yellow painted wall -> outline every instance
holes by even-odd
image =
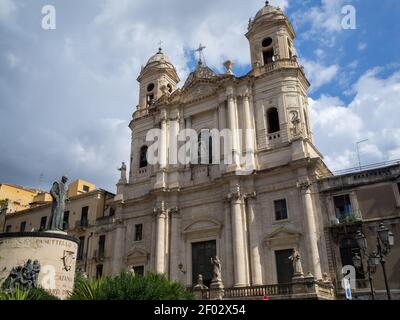
[[[34,197],[40,192],[37,190],[31,190],[16,186],[7,184],[0,184],[0,200],[8,199],[9,203],[7,212],[14,212],[22,210],[29,208],[29,204],[33,201]]]
[[[95,184],[85,181],[81,179],[78,179],[69,184],[68,191],[68,197],[72,197],[89,192],[90,192],[96,189],[96,188]],[[86,186],[90,189],[87,191],[85,191],[84,188]]]

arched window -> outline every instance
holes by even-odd
[[[198,164],[212,164],[212,160],[213,156],[212,151],[212,138],[210,134],[209,130],[203,130],[199,133],[198,138]]]
[[[271,134],[272,133],[279,132],[280,130],[279,118],[278,111],[276,108],[270,108],[267,112],[267,113],[268,133]]]
[[[147,155],[148,147],[146,146],[142,146],[140,150],[140,155],[139,168],[142,168],[147,167],[148,163],[147,159]]]
[[[172,93],[173,89],[171,84],[167,84],[167,88],[169,93]]]
[[[265,65],[271,63],[274,61],[274,55],[273,44],[272,46],[273,41],[272,38],[268,37],[262,41],[263,53],[264,66]]]

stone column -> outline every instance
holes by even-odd
[[[160,207],[154,209],[155,218],[156,222],[156,235],[155,258],[155,271],[158,273],[165,273],[165,246],[166,242],[165,235],[165,231],[166,211],[163,200]]]
[[[219,123],[219,130],[222,130],[226,128],[227,127],[226,120],[226,112],[225,101],[224,101],[220,103],[218,109],[219,117],[218,115]]]
[[[306,245],[308,248],[309,259],[308,259],[311,264],[312,265],[308,266],[312,269],[310,270],[316,279],[322,279],[321,265],[318,247],[318,237],[316,225],[315,220],[315,214],[311,194],[311,185],[309,182],[305,182],[299,184],[301,191],[302,198],[305,216],[306,227],[307,229],[305,233],[307,242]]]
[[[253,285],[263,285],[262,276],[262,269],[260,251],[260,245],[259,241],[260,233],[260,226],[261,222],[257,218],[255,213],[256,201],[257,192],[253,192],[249,194],[246,194],[246,198],[248,222],[249,235],[250,245],[250,251],[251,273],[252,278],[250,283]]]
[[[160,167],[161,169],[165,169],[167,166],[167,138],[168,140],[167,133],[167,119],[165,114],[164,114],[161,119],[161,127],[160,156]]]
[[[186,124],[185,129],[192,129],[192,117],[188,116],[190,117],[186,118]],[[190,148],[187,144],[186,147],[186,152],[188,152]],[[190,164],[186,164],[185,167],[186,168],[190,167]],[[186,145],[186,142],[185,143]]]
[[[171,217],[171,229],[170,236],[171,240],[170,251],[170,279],[177,281],[179,280],[179,270],[178,266],[180,262],[179,260],[180,256],[180,214],[178,208],[168,209]]]
[[[111,267],[111,271],[112,275],[117,275],[119,274],[123,267],[123,262],[125,243],[125,229],[123,224],[121,218],[117,218],[116,220],[116,224],[114,232],[113,246],[112,255],[113,257]],[[93,239],[91,239],[92,243]]]
[[[247,286],[248,283],[246,253],[244,226],[245,222],[243,218],[242,206],[243,204],[243,196],[240,191],[240,187],[237,185],[235,191],[228,195],[228,197],[231,201],[232,226],[233,244],[233,252],[234,278],[234,287]]]
[[[218,130],[219,128],[221,134],[222,130],[223,130],[227,129],[226,110],[226,101],[224,100],[225,101],[220,101],[220,103],[218,109],[218,118],[219,122],[218,125]],[[227,142],[226,143],[225,137],[224,139],[220,139],[220,170],[223,171],[223,168],[225,156],[224,150]]]
[[[224,202],[224,210],[225,214],[224,221],[224,234],[225,252],[225,256],[224,267],[222,271],[224,275],[224,281],[227,287],[233,286],[233,272],[234,272],[232,263],[233,259],[232,248],[232,230],[231,213],[231,209],[230,198],[227,197]]]
[[[238,145],[238,138],[239,140],[238,134],[236,118],[236,112],[237,106],[236,97],[233,96],[233,94],[229,94],[228,97],[228,116],[229,128],[232,132],[232,140],[233,168],[236,169],[240,164],[239,152]]]
[[[180,145],[178,143],[178,137],[180,129],[180,118],[181,117],[177,116],[175,118],[169,119],[169,124],[168,145],[168,163],[174,167],[176,167],[175,168],[179,166],[178,159],[178,149]]]
[[[247,91],[243,96],[243,106],[245,121],[245,132],[246,142],[245,140],[246,148],[246,170],[253,171],[255,168],[254,147],[255,145],[255,131],[253,127],[252,114],[250,108],[250,104],[249,100],[250,96]]]

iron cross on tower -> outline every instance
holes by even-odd
[[[158,44],[159,46],[159,53],[163,52],[162,51],[162,49],[163,41],[160,40]]]
[[[199,47],[199,48],[194,51],[199,53],[199,59],[198,64],[201,65],[202,63],[203,58],[204,60],[203,51],[203,50],[207,47],[203,46],[202,45],[200,42]]]

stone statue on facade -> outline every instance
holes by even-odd
[[[129,273],[133,275],[134,277],[135,275],[135,271],[133,266],[131,266],[129,270]]]
[[[299,117],[299,115],[297,111],[293,111],[289,114],[291,114],[291,121],[292,125],[291,129],[293,133],[293,136],[296,137],[300,135],[301,135],[301,121]]]
[[[212,256],[211,261],[212,266],[213,264],[213,275],[212,282],[220,282],[221,280],[221,262],[218,257],[217,255],[214,259]]]
[[[127,181],[126,175],[127,167],[125,163],[126,162],[122,162],[122,164],[120,168],[117,169],[121,172],[119,173],[121,173],[119,182],[122,183],[126,183]]]
[[[9,275],[2,285],[3,290],[14,292],[18,288],[22,290],[28,290],[32,288],[38,288],[38,276],[40,272],[41,268],[40,264],[38,260],[33,261],[29,259],[23,266],[19,266],[12,268]]]
[[[66,176],[63,176],[60,182],[54,182],[52,187],[50,191],[52,198],[52,212],[48,230],[63,230],[63,222],[64,218],[65,206],[66,201],[68,201],[67,192],[68,191],[66,183],[68,179]]]
[[[292,259],[294,273],[293,277],[302,277],[303,275],[303,271],[301,261],[301,257],[298,251],[299,250],[294,249],[292,254],[289,258],[291,261]]]

